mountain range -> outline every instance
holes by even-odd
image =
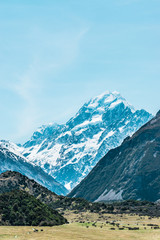
[[[39,166],[45,172],[56,179],[61,184],[71,191],[91,170],[96,164],[109,150],[119,146],[126,137],[130,136],[144,124],[152,118],[152,115],[144,110],[135,110],[118,92],[106,92],[90,100],[84,104],[74,117],[73,117],[65,124],[60,125],[55,123],[43,126],[33,133],[31,139],[21,146],[17,146],[17,150],[25,159],[28,163],[34,166]]]
[[[97,202],[102,201],[116,201],[130,199],[156,201],[160,201],[160,110],[155,117],[147,123],[140,128],[133,136],[126,138],[120,146],[116,148],[109,151],[97,164],[83,181],[76,187],[73,190],[68,196],[73,197],[81,197],[88,200]]]

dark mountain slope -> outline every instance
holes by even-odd
[[[102,158],[94,168],[88,175],[68,196],[73,197],[82,197],[88,200],[95,201],[121,200],[126,199],[137,199],[153,201],[160,199],[160,110],[154,118],[142,127],[131,137],[126,138],[120,147],[110,150],[106,156]]]

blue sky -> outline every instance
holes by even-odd
[[[28,139],[36,128],[44,124],[51,122],[63,123],[73,116],[85,101],[108,90],[113,91],[118,91],[133,105],[138,109],[143,108],[154,114],[159,110],[160,74],[160,0],[81,0],[6,0],[0,2],[0,107],[1,111],[0,126],[0,138],[18,142],[23,142]]]

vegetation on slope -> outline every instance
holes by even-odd
[[[15,190],[22,190],[32,195],[37,199],[46,204],[52,209],[57,211],[62,214],[69,213],[73,212],[77,214],[85,212],[96,213],[101,215],[106,213],[119,214],[123,213],[130,214],[137,214],[142,216],[146,215],[151,216],[160,216],[160,204],[146,201],[126,200],[128,201],[115,202],[97,203],[90,202],[81,198],[74,198],[59,196],[32,180],[21,174],[17,172],[8,171],[1,174],[0,177],[0,193],[9,192]]]
[[[66,223],[67,221],[64,217],[60,215],[57,211],[52,209],[38,200],[34,197],[23,191],[16,190],[11,192],[0,194],[0,225],[26,226],[36,226],[38,225],[43,226],[47,226],[60,225]]]
[[[32,179],[29,178],[25,176],[18,172],[12,171],[7,171],[0,174],[0,193],[10,192],[17,189],[18,190],[26,191],[28,193],[38,199],[42,202],[46,204],[48,204],[51,202],[59,199],[59,196],[53,192],[52,192]]]
[[[112,214],[134,214],[142,216],[160,217],[160,203],[155,203],[147,201],[128,200],[124,201],[117,202],[103,203],[96,203],[90,202],[81,198],[74,198],[60,197],[62,198],[52,203],[51,202],[50,207],[57,210],[61,213],[65,212],[66,210],[69,211],[73,211],[76,213],[84,212],[88,211],[92,213],[96,213],[103,214],[107,213]]]

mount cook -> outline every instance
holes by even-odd
[[[152,118],[152,115],[144,110],[136,110],[117,92],[106,92],[92,99],[83,105],[76,115],[65,124],[60,125],[55,123],[43,126],[33,133],[33,135],[30,140],[26,142],[23,146],[18,147],[18,151],[22,154],[29,163],[40,167],[48,174],[56,179],[60,183],[70,190],[78,184],[91,170],[96,164],[109,150],[119,146],[126,137],[130,136],[144,124]]]

